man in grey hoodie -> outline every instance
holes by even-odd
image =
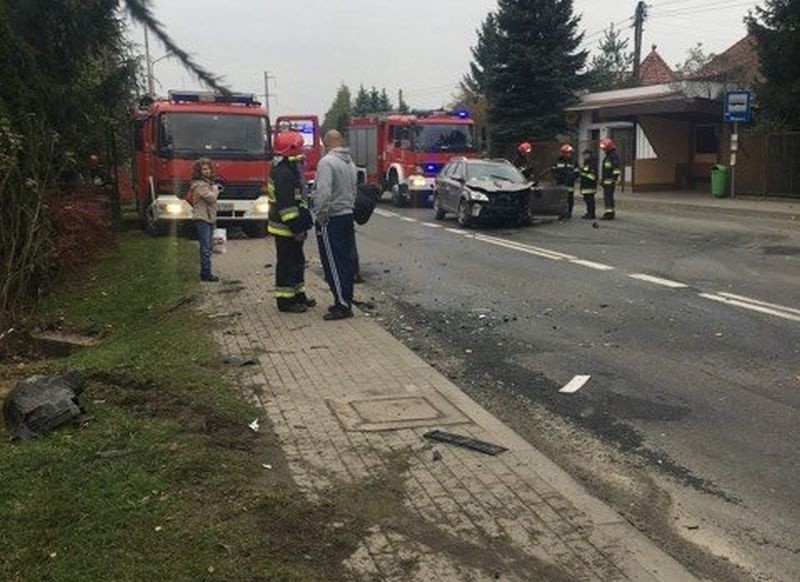
[[[352,317],[353,286],[355,262],[355,238],[353,212],[357,188],[357,170],[351,158],[349,149],[344,146],[344,139],[338,131],[332,130],[325,135],[323,140],[327,153],[318,164],[314,192],[312,196],[316,232],[320,254],[326,278],[334,297],[334,302],[323,319],[334,320]]]

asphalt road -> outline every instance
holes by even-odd
[[[368,226],[359,229],[359,250],[367,285],[360,290],[361,297],[374,300],[380,321],[497,414],[695,570],[714,579],[800,580],[800,281],[800,228],[795,222],[679,213],[667,215],[624,211],[615,222],[545,221],[523,229],[489,228],[461,231],[453,220],[435,222],[431,209],[397,209],[382,204]],[[576,375],[590,375],[590,380],[573,395],[558,392]]]

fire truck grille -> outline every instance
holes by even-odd
[[[220,196],[220,200],[255,200],[263,194],[262,184],[258,183],[228,183]]]

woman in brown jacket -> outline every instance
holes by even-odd
[[[193,164],[190,191],[193,207],[193,218],[196,224],[200,251],[200,264],[201,268],[200,279],[206,282],[218,282],[219,278],[212,274],[211,262],[213,243],[213,236],[217,214],[217,202],[220,191],[220,186],[214,183],[214,168],[211,160],[207,158],[200,158]]]

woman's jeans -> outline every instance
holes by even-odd
[[[196,223],[200,254],[200,265],[201,267],[200,278],[204,280],[211,278],[212,274],[211,267],[211,261],[213,245],[213,240],[214,224],[201,220],[197,220]]]

